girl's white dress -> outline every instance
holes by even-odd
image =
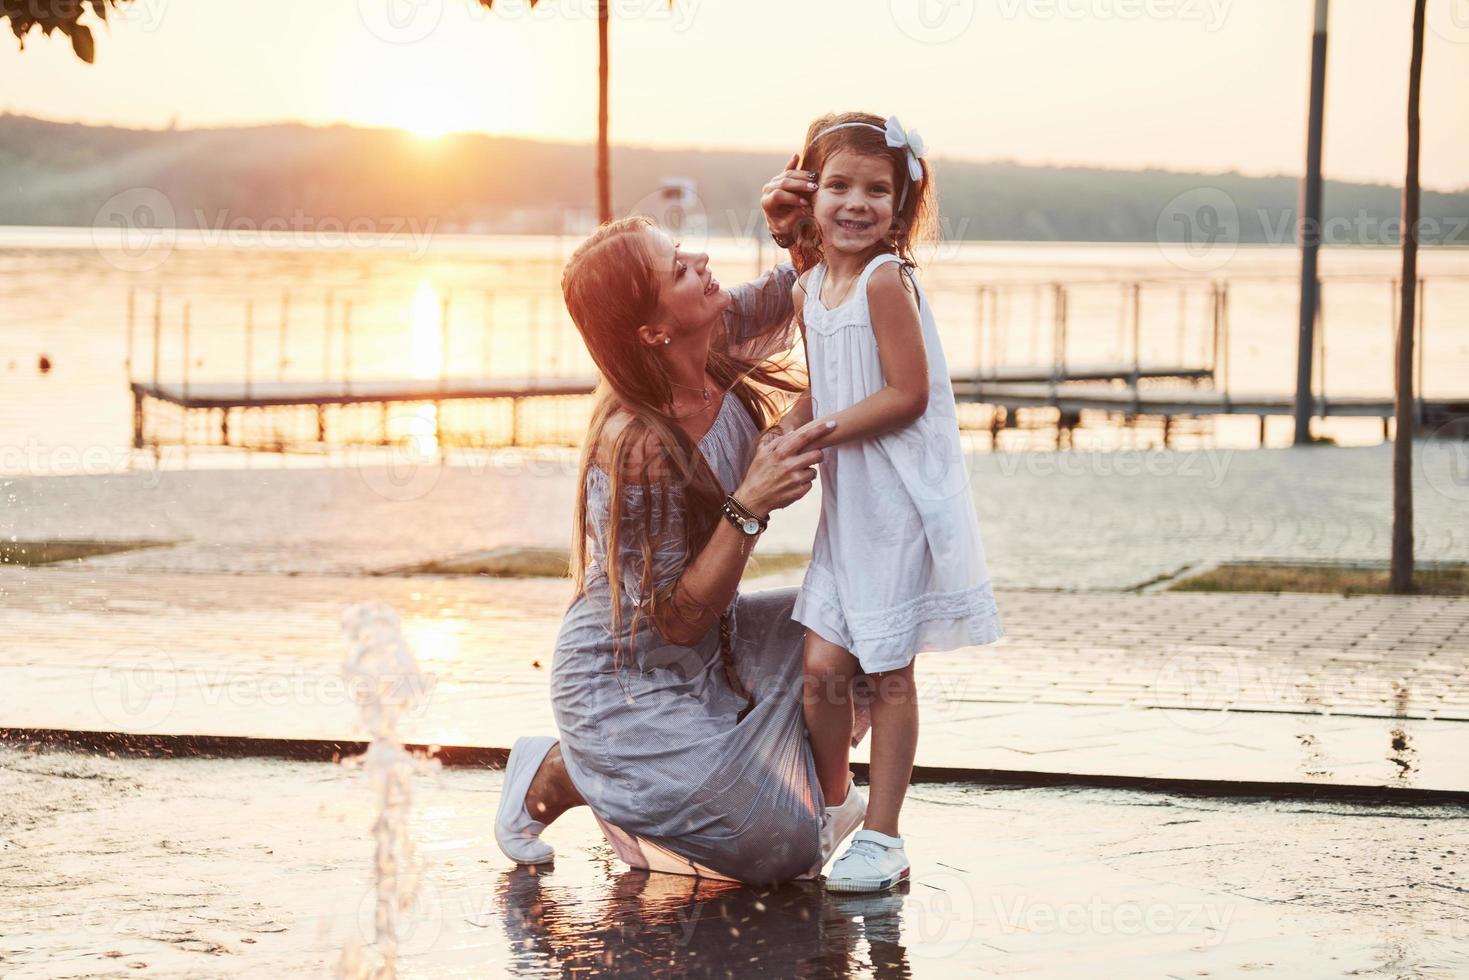
[[[822,500],[812,559],[794,607],[792,618],[856,656],[865,674],[902,668],[918,653],[992,643],[1003,635],[972,499],[968,471],[962,450],[951,381],[930,304],[915,280],[905,274],[908,284],[917,289],[930,388],[927,410],[913,423],[880,436],[828,447],[819,466]],[[814,417],[832,415],[874,394],[885,385],[868,305],[867,286],[871,273],[885,263],[903,261],[894,254],[879,254],[865,267],[848,300],[829,311],[819,299],[827,265],[818,263],[808,280],[803,313]]]

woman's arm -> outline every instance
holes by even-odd
[[[794,266],[783,262],[751,282],[730,287],[731,303],[724,315],[726,334],[726,349],[731,353],[750,360],[761,361],[789,350],[795,345],[796,332],[792,319],[791,289],[797,278]]]
[[[686,565],[678,579],[656,601],[652,622],[666,641],[682,646],[692,646],[705,636],[732,601],[758,535],[746,535],[721,516],[703,549]],[[829,425],[821,423],[759,446],[746,474],[734,494],[738,501],[761,517],[788,505],[808,493],[816,474],[814,467],[822,455],[806,447]]]
[[[916,295],[903,285],[900,263],[887,263],[875,270],[869,278],[868,289],[869,308],[885,384],[883,388],[850,407],[826,417],[839,423],[835,429],[817,438],[812,444],[814,448],[825,448],[847,442],[873,438],[912,423],[922,416],[927,407],[929,384],[926,353]]]

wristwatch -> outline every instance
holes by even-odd
[[[768,526],[768,518],[760,518],[739,502],[731,493],[725,499],[721,508],[723,516],[745,535],[752,537],[764,531]]]

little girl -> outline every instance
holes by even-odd
[[[809,128],[801,168],[815,177],[810,216],[796,250],[797,264],[805,270],[792,291],[806,346],[811,392],[791,413],[798,425],[813,415],[836,419],[836,429],[813,444],[827,450],[819,467],[823,501],[812,556],[792,617],[806,626],[804,715],[827,808],[826,836],[829,854],[866,814],[864,826],[828,873],[826,889],[839,892],[884,891],[910,875],[897,818],[912,770],[919,725],[913,663],[916,653],[992,643],[1003,635],[971,497],[948,370],[928,299],[913,277],[912,245],[933,222],[934,190],[918,133],[869,113],[823,116]],[[870,807],[852,785],[847,754],[865,729],[854,729],[852,686],[860,675],[871,700]]]

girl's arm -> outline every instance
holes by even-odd
[[[824,448],[852,441],[873,438],[910,424],[922,416],[927,407],[929,388],[927,360],[916,293],[903,285],[901,263],[887,263],[874,270],[868,281],[869,308],[885,386],[859,403],[825,417],[837,421],[836,429],[816,437],[813,448]]]

